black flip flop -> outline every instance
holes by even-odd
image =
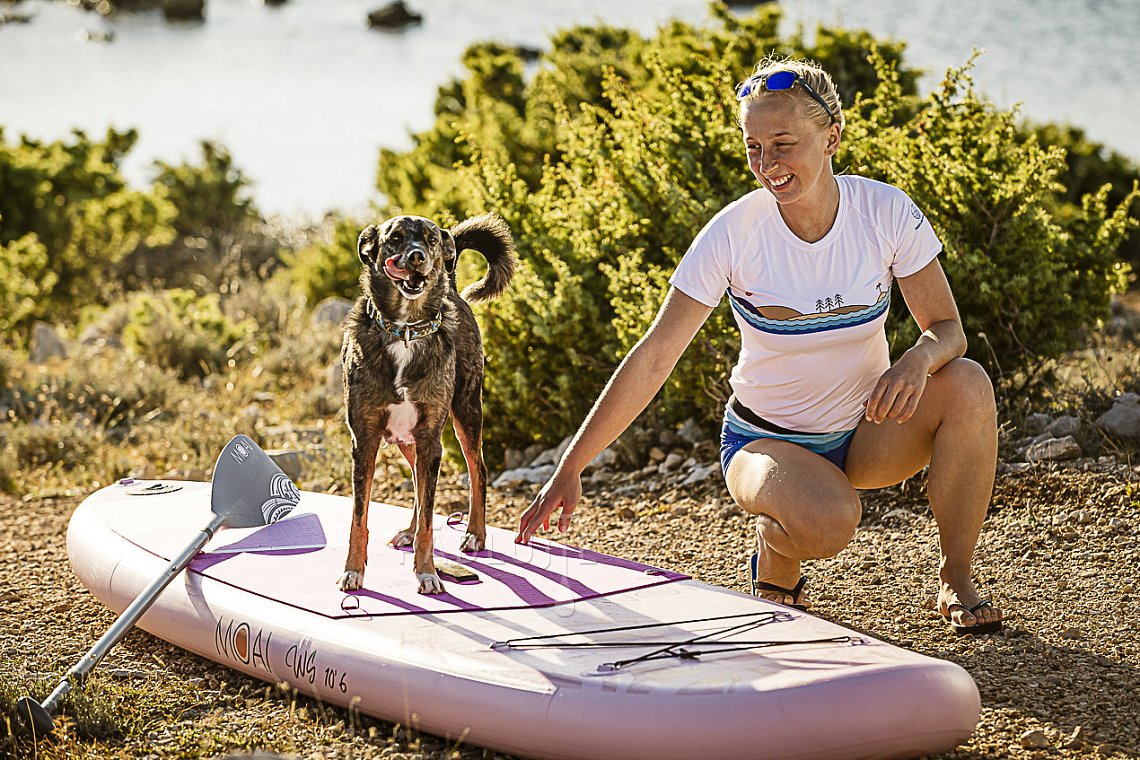
[[[753,553],[750,559],[750,570],[751,592],[752,596],[759,596],[760,592],[765,592],[781,594],[789,596],[793,599],[799,599],[806,582],[806,576],[801,576],[795,586],[791,589],[767,582],[757,581],[758,561],[758,553]],[[806,611],[808,606],[798,603],[784,605],[800,611]]]
[[[961,635],[979,635],[995,633],[1003,629],[1003,621],[999,620],[986,623],[965,626],[954,623],[951,616],[956,607],[974,614],[983,607],[993,607],[990,599],[984,599],[971,608],[959,603],[950,604],[947,608],[947,614],[942,615],[943,619],[947,622],[955,633]]]

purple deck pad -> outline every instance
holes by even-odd
[[[444,595],[419,595],[410,550],[394,549],[386,541],[409,524],[412,510],[374,502],[369,511],[369,553],[363,589],[346,595],[336,585],[345,561],[352,501],[344,497],[303,492],[298,511],[306,512],[273,525],[251,529],[222,529],[191,564],[189,570],[267,598],[333,618],[507,609],[556,605],[684,579],[687,575],[537,538],[528,546],[516,545],[512,531],[488,527],[486,550],[470,555],[459,550],[465,526],[450,526],[437,514],[433,522],[435,556],[465,565],[479,575],[479,582],[462,584],[444,580]],[[167,560],[184,548],[209,520],[209,487],[138,499],[112,501],[101,505],[100,515],[117,534]]]

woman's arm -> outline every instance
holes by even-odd
[[[964,355],[967,343],[959,314],[948,282],[938,260],[936,258],[912,276],[898,278],[899,287],[911,313],[922,332],[919,338],[879,380],[867,402],[866,418],[877,423],[890,418],[901,424],[909,419],[917,408],[928,377],[953,359]]]
[[[581,492],[580,475],[590,461],[615,440],[648,405],[663,384],[712,309],[671,287],[653,323],[641,339],[620,363],[564,454],[555,473],[520,519],[519,532],[515,542],[526,544],[539,526],[548,528],[550,515],[560,507],[558,529],[566,531]]]

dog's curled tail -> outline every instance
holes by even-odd
[[[517,260],[513,240],[507,223],[496,214],[490,213],[463,221],[450,230],[455,242],[457,256],[466,249],[472,249],[481,253],[488,262],[488,271],[484,277],[466,287],[461,295],[468,302],[488,300],[496,297],[504,291],[512,278]]]

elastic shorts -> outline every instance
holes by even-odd
[[[735,412],[730,404],[726,409],[721,434],[720,457],[723,473],[727,474],[728,466],[733,456],[751,441],[763,439],[774,439],[790,442],[820,455],[843,471],[847,454],[855,429],[830,433],[798,433],[789,431],[777,432],[769,431],[744,420]]]

